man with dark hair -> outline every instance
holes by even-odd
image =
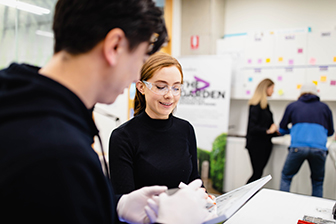
[[[312,192],[312,196],[323,197],[323,185],[325,170],[325,163],[328,150],[326,146],[327,141],[327,137],[333,135],[334,131],[332,113],[328,106],[325,103],[321,102],[318,96],[316,85],[312,83],[308,83],[301,86],[301,94],[298,100],[288,105],[281,121],[279,130],[281,134],[291,134],[291,143],[289,147],[289,151],[283,168],[281,177],[280,190],[289,192],[292,179],[298,172],[301,166],[306,159],[308,161],[311,172]],[[291,129],[287,126],[291,123]]]
[[[1,219],[13,223],[113,223],[117,218],[116,209],[120,220],[133,223],[147,223],[159,220],[165,223],[178,223],[180,217],[189,217],[203,221],[206,214],[204,193],[199,193],[199,183],[186,190],[181,190],[170,198],[161,193],[168,189],[163,186],[146,187],[125,195],[115,197],[109,178],[104,175],[98,156],[91,147],[94,137],[99,134],[90,112],[96,103],[113,103],[118,95],[132,82],[139,79],[141,66],[148,56],[157,51],[166,40],[167,34],[161,10],[150,0],[60,0],[56,4],[53,27],[55,38],[54,55],[48,63],[41,68],[26,64],[14,63],[0,72],[0,134],[1,138],[0,155],[0,183]],[[192,207],[192,211],[185,216],[182,206]],[[190,218],[189,223],[195,223]]]

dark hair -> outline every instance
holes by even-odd
[[[152,51],[147,53],[152,54],[158,51],[167,38],[167,32],[162,14],[162,10],[156,6],[152,0],[59,0],[56,5],[53,23],[53,27],[55,40],[54,49],[54,53],[64,50],[71,54],[75,55],[88,52],[104,39],[110,30],[117,28],[122,29],[129,42],[129,48],[132,52],[140,43],[147,41],[149,42],[153,34],[157,33],[157,39],[153,46]]]
[[[148,80],[154,76],[156,72],[165,67],[175,66],[180,72],[181,74],[181,85],[183,82],[183,75],[182,68],[179,62],[173,57],[166,53],[161,52],[157,52],[157,53],[151,56],[145,63],[142,67],[141,72],[141,76],[140,81],[144,81]],[[143,111],[145,110],[146,106],[145,96],[141,94],[141,92],[137,89],[136,88],[136,93],[134,101],[134,116],[135,116],[139,114]]]

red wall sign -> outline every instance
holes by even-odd
[[[194,35],[190,37],[192,38],[190,40],[191,48],[192,49],[198,49],[199,45],[199,37],[198,35]]]

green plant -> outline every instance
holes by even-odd
[[[223,186],[225,167],[225,161],[226,145],[227,135],[228,134],[224,133],[216,137],[216,138],[213,143],[213,148],[210,154],[210,177],[212,181],[213,185],[213,188],[220,192],[223,192]]]

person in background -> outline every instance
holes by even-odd
[[[156,185],[163,185],[169,188],[177,188],[181,182],[188,184],[194,180],[200,178],[197,165],[197,151],[195,133],[192,125],[188,122],[173,115],[180,98],[183,81],[183,75],[181,66],[176,59],[165,53],[158,52],[150,57],[141,69],[141,78],[136,84],[136,94],[134,102],[134,117],[114,130],[110,136],[109,151],[110,172],[114,188],[117,194],[126,194],[142,187]]]
[[[208,212],[205,208],[204,190],[200,189],[201,183],[194,183],[168,198],[164,192],[168,188],[164,186],[155,186],[143,188],[116,198],[108,176],[104,175],[99,158],[91,146],[98,131],[92,118],[91,109],[97,102],[109,104],[114,102],[119,94],[132,82],[138,80],[141,67],[148,56],[157,51],[166,40],[167,34],[161,11],[152,0],[59,0],[56,5],[53,23],[53,29],[55,38],[54,53],[49,62],[41,68],[26,64],[13,63],[7,68],[0,71],[0,100],[1,104],[0,117],[0,134],[1,138],[0,157],[0,182],[1,220],[7,223],[113,223],[117,217],[116,206],[119,218],[131,223],[150,223],[148,214],[153,215],[163,223],[201,223]],[[149,206],[148,200],[158,197],[160,207]]]
[[[274,123],[273,119],[273,115],[270,109],[268,104],[267,97],[273,96],[274,88],[274,83],[271,79],[266,78],[259,83],[255,91],[253,96],[249,102],[249,112],[247,132],[246,139],[246,148],[248,151],[253,171],[252,175],[246,183],[249,183],[261,178],[264,169],[269,159],[273,146],[271,138],[277,135],[277,127]]]
[[[316,85],[312,83],[302,85],[301,89],[301,93],[298,100],[288,105],[281,121],[279,130],[282,135],[289,134],[291,135],[291,143],[289,147],[289,151],[283,168],[281,177],[280,190],[289,192],[292,179],[297,173],[305,160],[307,160],[311,171],[312,192],[312,196],[323,197],[323,185],[325,170],[325,163],[328,150],[326,146],[327,141],[327,137],[333,135],[334,131],[332,113],[328,106],[325,103],[321,102],[317,94],[317,90]],[[291,129],[287,126],[291,123]]]

